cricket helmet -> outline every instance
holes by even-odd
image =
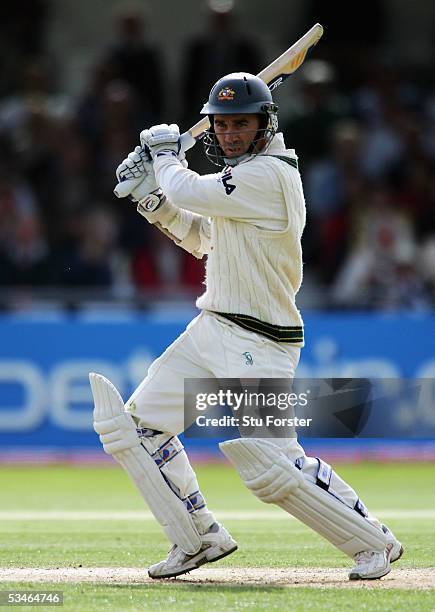
[[[208,115],[210,119],[210,127],[205,133],[203,141],[206,155],[211,162],[219,166],[227,164],[236,165],[242,158],[230,159],[225,158],[214,133],[213,118],[215,114],[257,114],[260,118],[260,126],[251,144],[248,154],[243,156],[243,160],[248,156],[253,156],[263,151],[268,147],[278,128],[278,119],[277,115],[278,107],[273,101],[271,93],[267,85],[257,76],[243,72],[229,74],[217,81],[211,90],[208,101],[201,110],[201,115]]]

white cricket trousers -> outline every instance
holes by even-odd
[[[246,330],[220,316],[208,311],[202,311],[187,327],[184,331],[149,368],[148,374],[126,403],[126,410],[137,418],[139,427],[152,429],[176,436],[184,430],[184,378],[293,378],[300,358],[300,348],[292,344],[274,342],[260,335]],[[166,467],[170,470],[165,474],[177,487],[183,497],[198,489],[196,478],[185,454],[180,454]],[[295,461],[303,457],[305,462],[304,472],[315,480],[319,467],[318,460],[307,456],[295,437],[291,438],[269,438],[269,441],[280,447],[290,460]],[[334,490],[352,509],[359,498],[355,491],[334,472],[332,481]],[[214,517],[206,507],[197,513],[197,525],[202,520],[202,534],[214,521]],[[379,527],[380,523],[369,514],[369,520]]]
[[[300,348],[291,344],[274,342],[258,334],[246,330],[220,316],[208,311],[202,311],[187,327],[184,331],[149,368],[148,374],[126,403],[126,410],[141,420],[138,426],[149,428],[176,435],[184,430],[184,378],[293,378],[300,358]]]

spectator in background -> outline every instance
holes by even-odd
[[[36,201],[50,235],[56,230],[52,225],[56,217],[58,195],[55,170],[56,125],[72,115],[72,106],[68,95],[56,92],[50,74],[50,66],[46,59],[38,57],[29,60],[25,67],[20,90],[0,102],[0,130],[4,137],[10,142],[11,152],[15,159],[15,167],[21,175],[25,175],[29,188],[33,190]]]
[[[428,310],[430,307],[430,300],[431,298],[428,286],[425,284],[423,276],[418,269],[417,252],[416,245],[406,244],[397,250],[393,268],[393,277],[387,286],[384,294],[380,296],[379,305],[380,309],[387,310],[398,310],[417,311]],[[372,305],[377,308],[376,302]]]
[[[349,114],[349,107],[344,98],[338,94],[335,84],[335,71],[332,65],[325,61],[316,59],[307,61],[303,64],[295,78],[299,78],[300,88],[299,102],[293,107],[292,118],[285,123],[281,127],[287,142],[291,143],[300,158],[301,167],[306,168],[311,161],[328,156],[331,139],[331,133],[336,123]]]
[[[107,52],[103,62],[110,67],[113,79],[127,83],[138,101],[141,111],[142,126],[155,124],[160,122],[162,110],[165,104],[165,93],[163,85],[164,72],[161,58],[157,48],[146,39],[146,23],[143,16],[133,8],[119,13],[116,23],[118,41]]]
[[[342,261],[348,242],[348,212],[355,202],[360,203],[361,192],[364,191],[364,178],[361,171],[363,136],[358,124],[350,120],[343,120],[336,124],[330,135],[329,154],[308,164],[305,174],[305,189],[308,206],[307,211],[308,221],[303,240],[305,259],[317,272],[318,281],[322,283],[330,283]]]
[[[333,302],[336,306],[388,309],[404,307],[415,309],[428,305],[428,295],[418,274],[416,258],[417,249],[412,223],[409,217],[397,209],[394,194],[389,188],[382,184],[371,188],[367,195],[365,207],[355,211],[349,229],[352,247],[334,284],[332,292]]]
[[[81,138],[88,143],[91,150],[97,154],[98,150],[101,145],[102,117],[103,97],[107,87],[114,79],[113,71],[111,66],[103,61],[98,61],[92,68],[89,76],[89,80],[85,85],[83,93],[76,103],[75,116],[80,132]]]
[[[187,129],[198,121],[198,114],[207,100],[211,86],[224,75],[233,72],[245,71],[256,75],[264,64],[258,40],[247,37],[238,27],[235,13],[233,0],[208,0],[206,18],[208,22],[202,33],[189,41],[186,48],[184,58],[184,67],[182,79],[184,111],[179,123]],[[190,163],[193,168],[200,173],[212,169],[211,164],[205,160],[201,150],[199,146],[190,152]]]
[[[6,150],[2,149],[1,170],[0,177],[0,285],[7,286],[26,285],[31,286],[46,285],[54,281],[50,266],[50,258],[51,254],[48,242],[38,209],[38,203],[28,184],[16,171],[11,165],[11,157],[5,156]]]
[[[22,217],[37,213],[38,205],[33,193],[26,180],[19,174],[17,169],[14,165],[14,159],[11,155],[11,150],[8,145],[4,140],[0,142],[0,243],[9,239],[10,235],[13,233],[16,220]]]
[[[38,207],[38,203],[31,188],[24,178],[18,174],[17,170],[13,165],[14,158],[10,154],[7,144],[3,140],[1,148],[0,167],[0,286],[35,286],[46,285],[55,281],[51,267],[51,251],[48,240]]]
[[[82,139],[88,146],[92,156],[94,181],[93,179],[94,197],[106,199],[112,198],[112,191],[113,173],[117,166],[119,157],[136,145],[137,135],[143,127],[143,118],[138,99],[130,85],[125,81],[112,79],[112,75],[106,65],[98,64],[95,69],[90,87],[78,103],[76,116]]]
[[[210,87],[225,74],[238,71],[244,71],[256,74],[263,66],[263,58],[259,51],[258,40],[253,40],[245,36],[238,28],[234,8],[234,2],[230,0],[208,0],[207,5],[208,11],[207,16],[208,24],[202,33],[189,41],[184,57],[183,98],[185,104],[184,115],[184,121],[189,125],[198,121],[198,113],[208,98]]]
[[[75,223],[70,226],[72,234],[68,248],[62,253],[58,253],[57,281],[59,285],[74,287],[102,287],[109,288],[116,284],[119,261],[119,253],[117,247],[117,227],[114,217],[108,211],[106,207],[95,207],[85,211],[75,219]]]
[[[431,234],[435,236],[435,160],[431,159],[423,147],[424,125],[412,119],[402,126],[402,136],[404,144],[404,154],[397,165],[393,173],[393,179],[398,195],[398,205],[412,218],[418,239],[422,239]]]
[[[104,197],[112,197],[113,187],[113,173],[116,168],[120,156],[124,155],[128,147],[137,143],[137,135],[143,125],[140,121],[138,101],[130,86],[125,81],[110,81],[103,92],[100,112],[101,130],[99,137],[102,146],[96,159],[99,180],[100,194]]]
[[[0,129],[4,132],[9,134],[20,144],[26,137],[24,125],[29,115],[36,109],[51,119],[62,119],[71,115],[73,109],[70,96],[63,92],[56,91],[56,86],[52,77],[53,67],[47,56],[34,56],[29,58],[19,73],[19,83],[16,89],[10,91],[8,96],[2,98],[0,106]]]
[[[89,202],[96,194],[94,189],[95,181],[91,160],[89,139],[82,138],[76,119],[67,119],[63,121],[58,121],[54,127],[53,140],[53,150],[54,154],[52,183],[51,187],[56,196],[56,212],[55,216],[56,228],[56,237],[60,239],[64,238],[62,232],[64,220],[72,215],[79,214],[83,207],[84,203]]]
[[[403,140],[401,132],[401,124],[403,120],[403,115],[401,109],[396,106],[393,102],[389,101],[384,104],[376,120],[370,123],[366,122],[365,127],[365,148],[362,162],[364,172],[368,179],[372,181],[378,181],[390,177],[394,169],[401,161],[406,154]]]
[[[0,285],[35,287],[51,284],[54,280],[49,247],[40,218],[37,212],[17,216],[7,236],[0,244]]]

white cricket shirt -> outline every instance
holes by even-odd
[[[156,158],[154,165],[157,182],[169,200],[180,208],[211,218],[211,240],[204,241],[202,250],[208,254],[206,269],[206,291],[197,300],[198,308],[218,312],[248,315],[266,323],[281,326],[302,326],[302,319],[294,301],[302,280],[302,262],[301,239],[306,217],[305,203],[300,175],[298,169],[272,155],[278,155],[296,160],[295,150],[286,150],[283,137],[280,132],[274,138],[266,153],[245,161],[234,167],[227,167],[220,173],[201,176],[183,167],[175,156],[165,155]]]

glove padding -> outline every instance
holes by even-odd
[[[140,141],[143,148],[148,148],[153,160],[160,155],[171,155],[175,156],[181,161],[185,160],[185,156],[184,152],[181,148],[179,127],[175,124],[160,124],[144,130],[140,134]]]
[[[125,197],[129,196],[131,200],[138,202],[150,194],[156,192],[158,188],[155,178],[152,160],[150,155],[146,148],[137,146],[119,166],[116,171],[116,175],[118,183],[115,187],[114,192],[117,197]]]

